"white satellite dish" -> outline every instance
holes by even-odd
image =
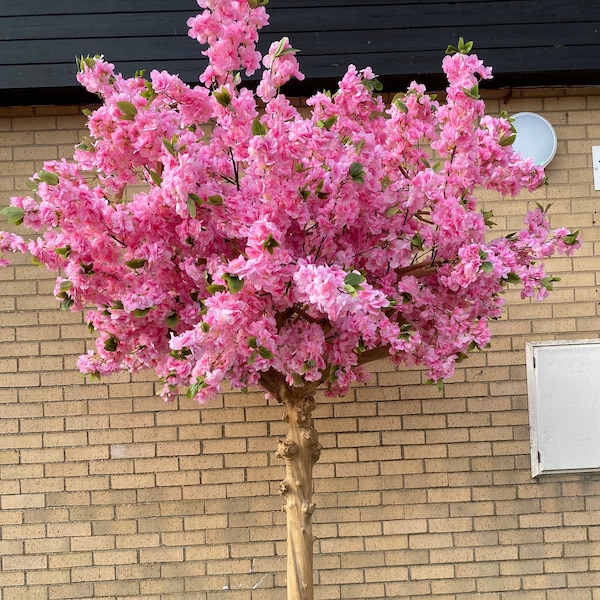
[[[553,127],[548,120],[536,113],[530,112],[520,112],[512,116],[514,126],[516,130],[516,138],[512,148],[524,158],[531,158],[539,166],[546,167],[554,157],[557,149],[557,137]]]

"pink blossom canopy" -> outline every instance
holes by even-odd
[[[191,36],[207,46],[208,65],[195,88],[164,71],[124,78],[100,57],[81,59],[78,79],[88,90],[98,94],[103,104],[88,115],[89,134],[76,149],[73,160],[50,161],[30,181],[34,197],[13,198],[6,215],[39,235],[28,241],[14,234],[1,234],[1,250],[27,252],[59,274],[54,292],[65,309],[86,310],[90,328],[97,333],[95,350],[79,358],[81,371],[98,375],[152,368],[162,380],[167,400],[183,389],[202,402],[218,394],[225,379],[237,389],[261,383],[266,373],[278,372],[291,387],[324,383],[328,394],[343,394],[353,382],[365,378],[362,364],[386,354],[397,364],[425,366],[432,381],[450,377],[457,359],[489,342],[488,320],[500,317],[504,286],[522,283],[522,296],[544,298],[552,282],[539,261],[556,252],[570,254],[580,243],[576,234],[564,229],[551,231],[546,212],[539,207],[527,215],[521,231],[486,242],[490,215],[477,206],[476,191],[486,188],[510,196],[542,184],[543,170],[512,152],[513,131],[509,118],[488,116],[478,92],[478,81],[492,77],[489,69],[463,47],[444,58],[443,67],[449,82],[444,103],[427,94],[424,86],[413,83],[387,107],[377,93],[379,83],[370,70],[350,66],[335,93],[319,93],[308,99],[309,114],[299,112],[280,90],[291,77],[302,79],[295,51],[287,37],[273,44],[263,58],[256,49],[259,31],[269,20],[260,0],[198,0],[203,12],[188,22]],[[256,93],[241,84],[241,74],[256,71],[263,68]]]

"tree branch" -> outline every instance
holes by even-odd
[[[407,275],[411,275],[418,278],[430,275],[436,272],[443,262],[440,260],[435,260],[433,261],[426,261],[405,267],[396,269],[395,273],[400,277]]]
[[[390,347],[386,345],[387,346],[382,346],[365,351],[358,355],[358,365],[361,365],[378,360],[389,357],[389,353]]]
[[[264,389],[270,393],[282,404],[291,398],[300,399],[315,393],[317,389],[323,380],[311,382],[306,382],[301,386],[293,386],[288,384],[283,374],[271,368],[267,371],[261,373],[259,383]]]

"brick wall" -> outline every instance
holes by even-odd
[[[597,194],[592,185],[591,146],[600,143],[600,89],[515,91],[507,102],[501,92],[488,94],[490,110],[539,111],[553,123],[559,138],[558,154],[547,171],[550,185],[531,196],[515,200],[484,199],[501,231],[516,229],[528,201],[553,202],[552,224],[581,228],[586,244],[575,258],[551,261],[551,270],[563,279],[545,304],[520,302],[516,291],[507,292],[506,318],[494,324],[495,337],[491,349],[471,357],[441,391],[424,384],[420,371],[397,372],[382,360],[371,383],[336,401],[320,397],[316,417],[324,450],[315,472],[316,595],[318,599],[557,600],[600,600],[600,475],[554,475],[531,479],[524,352],[527,340],[597,337],[599,328],[596,241]],[[184,397],[178,405],[165,405],[154,394],[154,383],[145,376],[119,376],[100,383],[87,383],[75,368],[75,360],[90,341],[81,315],[61,312],[52,296],[53,276],[17,257],[15,265],[0,271],[0,600],[274,600],[284,597],[285,529],[277,489],[284,469],[274,455],[276,440],[284,434],[280,407],[266,404],[261,393],[229,393],[201,410]],[[79,107],[0,109],[0,193],[4,204],[10,195],[25,192],[25,181],[45,160],[69,155],[83,130]]]

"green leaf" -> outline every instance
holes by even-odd
[[[134,104],[128,101],[120,101],[115,103],[121,112],[121,119],[126,120],[133,121],[138,111]]]
[[[83,273],[87,275],[91,275],[95,273],[93,263],[81,263],[82,271]]]
[[[560,281],[560,277],[550,276],[540,279],[540,283],[545,289],[549,291],[553,291],[553,283],[556,282]]]
[[[187,207],[191,218],[194,219],[196,216],[196,203],[188,194],[187,201]]]
[[[457,47],[452,45],[448,45],[445,52],[446,55],[453,55],[459,52]]]
[[[207,200],[209,204],[216,206],[222,206],[223,204],[223,198],[220,194],[216,194],[214,195],[208,196]]]
[[[491,227],[496,225],[498,224],[491,220],[493,216],[493,212],[492,210],[486,211],[481,210],[484,219],[484,223],[487,227]]]
[[[400,207],[396,205],[387,208],[385,212],[385,216],[389,218],[393,217],[394,216],[399,212],[400,212]]]
[[[105,342],[104,345],[104,349],[110,352],[115,352],[118,346],[118,341],[114,336],[110,336]]]
[[[280,57],[282,53],[285,45],[289,43],[289,39],[287,37],[283,37],[279,42],[277,47],[274,53],[274,58]]]
[[[252,125],[252,134],[255,136],[264,136],[267,132],[268,131],[266,126],[261,122],[259,117],[258,116],[253,120]]]
[[[479,99],[480,95],[479,94],[479,87],[477,83],[470,89],[463,87],[461,88],[465,95],[474,99]]]
[[[290,48],[284,49],[284,46],[289,42],[289,38],[283,37],[280,41],[276,50],[274,54],[274,58],[278,58],[285,55],[294,54],[300,51],[294,48]]]
[[[411,249],[416,249],[420,251],[423,251],[424,247],[423,245],[423,241],[422,237],[419,232],[418,232],[413,235],[413,236],[411,240]]]
[[[172,329],[173,328],[178,324],[179,320],[179,315],[174,311],[172,311],[166,318],[166,323],[168,327]]]
[[[324,120],[318,119],[320,120],[317,120],[316,124],[319,128],[323,128],[327,130],[330,130],[334,124],[335,124],[338,119],[338,115],[334,115]]]
[[[59,255],[65,257],[63,258],[68,258],[72,250],[70,246],[71,245],[68,245],[64,247],[55,248],[55,252]]]
[[[206,284],[206,289],[209,294],[209,295],[213,295],[219,292],[222,292],[226,290],[225,286],[216,284],[208,284],[207,286]]]
[[[399,110],[404,113],[408,113],[409,110],[407,105],[406,104],[403,100],[405,96],[405,94],[403,93],[399,93],[394,96],[392,100],[392,104]]]
[[[337,370],[339,369],[339,365],[335,364],[332,364],[329,370],[328,379],[329,382],[334,382],[337,378]]]
[[[338,119],[338,115],[335,115],[330,117],[323,121],[319,121],[317,124],[321,127],[325,128],[326,130],[330,130],[336,122]]]
[[[237,293],[243,289],[244,285],[244,280],[233,274],[225,273],[223,277],[228,289],[232,293]]]
[[[202,322],[200,325],[201,330],[205,333],[208,333],[210,330],[210,324],[206,322]]]
[[[193,384],[189,386],[186,392],[186,396],[189,398],[193,398],[197,395],[199,391],[207,386],[203,379],[197,377],[197,381]]]
[[[513,144],[516,139],[516,134],[511,134],[510,136],[506,137],[502,136],[499,140],[499,145],[503,147],[509,146]]]
[[[568,246],[577,244],[579,240],[579,230],[576,230],[566,235],[562,238],[563,243]]]
[[[84,71],[86,67],[92,70],[95,65],[97,57],[99,56],[93,57],[89,55],[85,57],[82,55],[76,58],[76,63],[79,71]]]
[[[544,207],[543,205],[536,201],[536,205],[543,213],[547,213],[552,206],[553,206],[554,202],[549,203]]]
[[[74,300],[70,297],[66,297],[68,298],[63,299],[60,305],[60,309],[64,311],[69,310],[74,304]]]
[[[456,363],[458,364],[462,362],[466,359],[468,358],[468,354],[462,352],[458,352],[456,355]]]
[[[151,307],[147,307],[149,308],[145,308],[141,309],[141,308],[134,309],[133,315],[137,318],[141,318],[147,315],[151,309]]]
[[[84,151],[89,152],[93,151],[95,148],[95,144],[93,140],[88,136],[83,136],[82,141],[77,147],[77,149]]]
[[[344,280],[344,284],[352,287],[356,289],[359,286],[366,281],[365,277],[361,274],[357,272],[350,272],[345,276]]]
[[[148,107],[151,103],[158,95],[154,89],[150,81],[145,81],[145,90],[139,95],[147,100],[146,107]]]
[[[213,95],[217,101],[220,105],[226,107],[230,105],[231,101],[231,96],[226,87],[222,87],[220,91],[213,91]]]
[[[0,212],[7,217],[8,222],[12,224],[19,225],[23,224],[24,215],[24,211],[22,208],[14,206],[7,206]]]
[[[133,260],[126,261],[125,264],[130,268],[134,270],[141,268],[147,263],[146,259],[131,259]]]
[[[384,191],[390,186],[392,182],[389,176],[389,175],[386,174],[381,180],[381,187],[382,191]]]
[[[300,374],[294,372],[292,375],[293,383],[294,387],[303,387],[307,384],[303,378]]]
[[[413,332],[412,327],[410,324],[403,324],[400,328],[400,333],[399,338],[406,340],[410,339],[411,336]]]
[[[251,348],[256,349],[258,346],[257,339],[255,336],[251,336],[253,337],[248,338],[248,346]]]
[[[302,188],[302,189],[299,188],[298,190],[303,200],[307,200],[310,196],[310,190],[306,188]]]
[[[521,280],[520,276],[513,272],[509,272],[505,277],[504,280],[506,283],[517,284],[521,283],[522,280]]]
[[[364,182],[364,172],[363,167],[361,163],[355,161],[350,165],[349,169],[349,173],[352,179],[355,181],[362,183]]]
[[[277,241],[273,236],[272,234],[269,234],[268,239],[263,242],[262,247],[263,249],[267,250],[268,253],[272,255],[275,247],[276,248],[280,246],[280,245]]]
[[[289,55],[290,54],[294,54],[300,52],[300,50],[295,48],[288,48],[281,52],[279,56]]]
[[[258,348],[258,352],[261,357],[269,360],[273,359],[273,355],[271,351],[267,348],[263,346],[259,346]]]
[[[382,83],[376,78],[370,79],[362,78],[362,82],[365,87],[370,93],[382,91],[383,87]]]
[[[365,144],[365,140],[363,137],[360,141],[355,144],[356,152],[357,154],[361,152],[362,149]]]
[[[471,41],[465,42],[463,38],[464,37],[459,37],[458,46],[458,52],[459,52],[463,54],[467,54],[472,50],[473,46],[473,42]]]
[[[59,184],[59,178],[55,173],[49,172],[45,170],[41,170],[38,174],[40,181],[44,182],[49,185],[53,186]]]
[[[169,354],[172,356],[179,359],[184,360],[184,359],[192,354],[192,352],[188,347],[184,347],[179,350],[174,350]]]
[[[482,262],[480,267],[482,272],[489,273],[493,272],[494,267],[492,262],[488,261],[483,261],[485,262]]]
[[[174,157],[177,153],[174,146],[174,142],[171,140],[166,139],[168,138],[163,137],[163,143],[168,152]]]
[[[65,280],[60,283],[59,289],[61,293],[63,293],[68,291],[72,289],[73,285],[73,284],[70,280]]]
[[[313,359],[309,359],[303,362],[303,372],[306,372],[308,369],[313,368],[315,367],[316,363],[317,362]]]
[[[157,186],[160,187],[162,184],[163,180],[161,176],[156,172],[150,169],[146,169],[151,178],[153,183]]]

